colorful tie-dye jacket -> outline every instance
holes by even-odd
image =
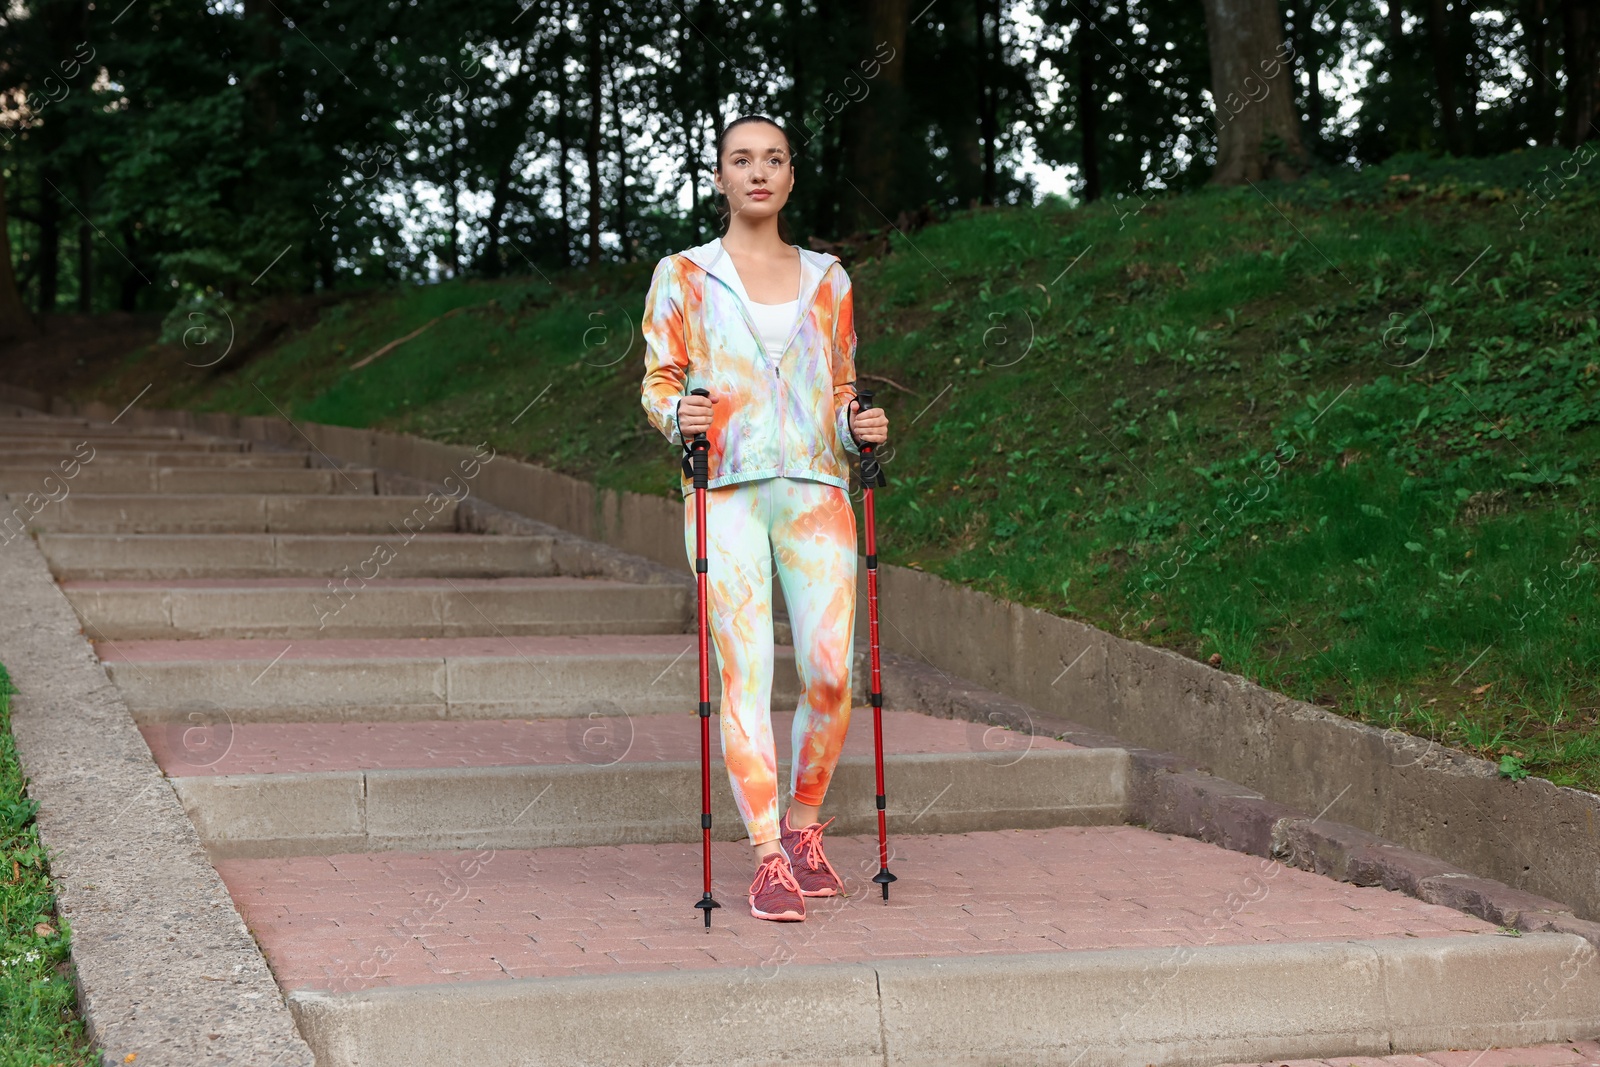
[[[646,349],[642,403],[653,425],[675,445],[683,445],[676,421],[677,404],[691,389],[704,387],[714,399],[708,466],[710,488],[776,476],[812,479],[845,488],[850,485],[846,453],[859,454],[848,427],[849,402],[854,395],[856,337],[850,279],[838,257],[797,247],[802,260],[801,313],[783,352],[766,353],[744,304],[728,279],[735,267],[718,239],[659,260],[649,286],[642,326]],[[693,489],[687,476],[681,484],[685,495]]]

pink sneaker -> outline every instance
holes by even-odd
[[[823,897],[839,895],[844,892],[842,881],[823,853],[821,838],[822,832],[834,819],[797,829],[791,827],[786,811],[780,823],[780,845],[789,857],[794,877],[798,884],[800,895],[808,897]]]
[[[802,921],[806,918],[804,901],[786,855],[781,851],[765,857],[758,866],[749,894],[751,913],[755,918],[779,921]]]

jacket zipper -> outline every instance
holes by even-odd
[[[822,283],[838,261],[834,260],[825,267],[815,283],[800,302],[805,305],[804,310],[799,312],[783,350],[779,355],[779,362],[775,362],[765,348],[754,322],[744,302],[728,281],[707,268],[702,267],[706,274],[717,279],[727,290],[734,300],[764,360],[772,367],[780,394],[782,389],[781,372],[780,368],[782,355],[794,341]],[[785,425],[782,399],[781,394],[776,401],[778,417],[779,448],[778,465],[780,472],[786,469],[785,458],[784,433]]]

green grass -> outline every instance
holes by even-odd
[[[70,973],[68,932],[66,922],[56,914],[45,854],[33,822],[36,805],[27,796],[10,729],[9,697],[13,690],[4,667],[0,665],[0,1036],[0,1067],[99,1063],[85,1040],[83,1022],[77,1017],[75,992]]]
[[[895,242],[892,256],[854,265],[860,372],[893,379],[876,390],[894,425],[880,507],[882,557],[1186,653],[1365,722],[1413,732],[1561,783],[1600,791],[1600,612],[1593,611],[1600,540],[1595,474],[1600,467],[1600,327],[1596,324],[1600,199],[1590,171],[1530,199],[1529,184],[1567,170],[1565,152],[1545,149],[1485,160],[1398,158],[1381,167],[1176,197],[967,212]],[[94,394],[119,405],[154,379],[151,404],[232,410],[403,430],[461,444],[483,442],[619,489],[674,493],[676,460],[645,422],[637,398],[643,364],[636,333],[651,262],[506,283],[458,283],[350,298],[309,329],[247,360],[179,374],[181,349],[146,349]],[[350,366],[363,355],[452,309],[465,309],[360,371]]]

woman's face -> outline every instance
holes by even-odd
[[[718,190],[728,197],[730,212],[735,215],[743,214],[748,218],[759,218],[775,214],[784,206],[793,187],[794,173],[786,138],[779,128],[766,122],[748,122],[735,127],[727,134],[714,182]]]

